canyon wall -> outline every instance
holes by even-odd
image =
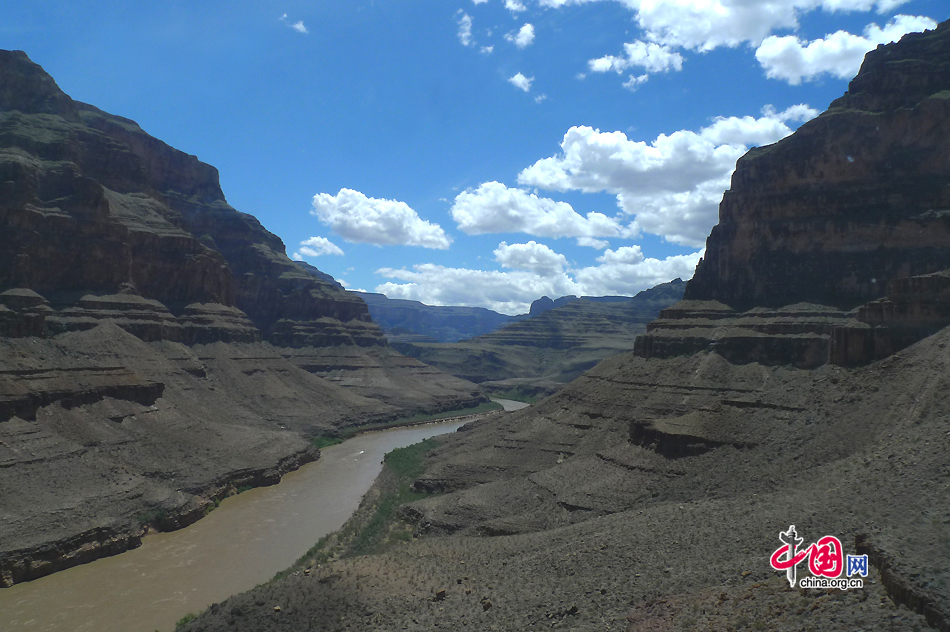
[[[636,346],[643,357],[663,357],[719,349],[732,360],[814,367],[829,361],[861,364],[920,339],[904,321],[898,333],[882,321],[872,323],[877,352],[855,339],[855,331],[863,304],[884,298],[890,283],[950,269],[950,116],[950,40],[945,23],[932,32],[906,34],[900,42],[870,51],[847,92],[819,116],[801,126],[794,134],[772,145],[752,149],[738,161],[731,185],[721,201],[719,222],[708,237],[705,253],[685,291],[685,303],[665,311]],[[923,335],[934,330],[930,321],[916,331]],[[841,344],[850,345],[850,352],[840,350]]]

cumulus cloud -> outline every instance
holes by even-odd
[[[460,42],[463,46],[468,46],[472,45],[472,17],[460,10],[461,16],[457,19],[458,29],[457,35]]]
[[[519,49],[523,49],[532,44],[535,38],[535,34],[533,25],[529,23],[525,23],[516,33],[510,33],[505,35],[506,40],[515,44]]]
[[[769,78],[784,80],[792,85],[811,80],[826,74],[845,79],[852,77],[857,73],[866,53],[878,45],[898,41],[904,34],[936,28],[937,22],[924,16],[897,15],[882,28],[875,24],[870,24],[865,28],[863,37],[840,30],[825,37],[807,42],[795,36],[771,36],[766,38],[756,51],[756,57]]]
[[[520,72],[509,78],[508,82],[520,89],[526,92],[530,91],[532,81],[533,83],[535,77],[527,78]]]
[[[460,230],[468,234],[507,233],[522,233],[543,237],[614,237],[633,238],[640,232],[635,222],[624,225],[617,217],[609,217],[601,213],[591,212],[584,216],[576,212],[570,204],[540,197],[523,189],[509,188],[503,184],[492,181],[480,185],[477,189],[464,191],[457,196],[450,211]]]
[[[300,243],[299,253],[311,257],[316,257],[324,255],[344,255],[344,251],[326,238],[317,236],[308,239]]]
[[[609,246],[609,242],[605,240],[602,240],[591,237],[579,237],[575,240],[578,246],[589,247],[599,250],[603,250]]]
[[[862,37],[841,31],[810,42],[791,36],[780,37],[772,34],[780,30],[798,30],[801,16],[816,10],[832,13],[877,11],[886,14],[909,0],[771,0],[767,2],[739,0],[612,0],[627,6],[643,34],[642,40],[625,45],[625,54],[621,56],[608,55],[588,61],[594,72],[622,72],[627,67],[643,67],[647,71],[639,76],[632,75],[623,87],[634,90],[654,71],[649,65],[668,70],[683,62],[678,50],[705,52],[721,47],[736,47],[746,44],[758,49],[757,56],[768,76],[796,83],[825,73],[844,78],[850,77],[857,71],[863,54],[879,43],[885,43],[913,30],[920,30],[934,21],[924,17],[898,16],[884,29],[871,24]],[[538,0],[539,5],[552,8],[597,1],[593,0]]]
[[[502,241],[494,252],[495,260],[504,267],[532,272],[542,277],[550,277],[563,273],[568,263],[565,256],[557,253],[547,246],[536,242],[532,240],[524,244],[515,244],[509,245]]]
[[[818,115],[817,110],[799,104],[781,112],[766,108],[762,117],[720,117],[698,132],[683,130],[661,135],[649,142],[629,140],[623,132],[604,132],[585,126],[570,128],[563,138],[560,155],[540,160],[520,173],[518,179],[519,184],[557,191],[609,192],[617,196],[618,204],[625,212],[636,217],[636,224],[645,231],[682,245],[699,247],[716,221],[718,203],[728,185],[737,160],[752,145],[770,144],[792,133],[789,122],[808,120]]]
[[[492,53],[494,49],[494,45],[490,45],[486,46],[482,46],[480,49],[480,52],[487,55]]]
[[[521,2],[517,0],[505,0],[504,4],[505,8],[514,14],[521,12],[526,11],[526,6]]]
[[[683,58],[681,54],[673,51],[669,46],[655,43],[637,40],[631,43],[624,44],[625,53],[623,57],[612,56],[608,55],[597,59],[589,60],[588,64],[591,71],[601,73],[612,71],[620,74],[629,68],[642,68],[648,73],[658,73],[673,70],[678,71],[682,69]]]
[[[447,267],[431,264],[416,265],[411,269],[380,268],[376,274],[401,282],[387,282],[375,287],[376,291],[389,297],[416,300],[432,305],[460,305],[484,307],[508,314],[526,313],[532,302],[541,296],[558,297],[568,295],[634,295],[638,292],[677,277],[690,278],[703,251],[659,260],[636,255],[637,247],[629,247],[601,257],[597,266],[586,267],[572,272],[553,270],[538,263],[538,268],[544,275],[524,268],[508,271],[494,271]],[[551,259],[556,268],[558,254],[542,254]]]
[[[639,246],[631,246],[612,251],[608,250],[603,257],[598,258],[602,265],[583,268],[575,272],[574,279],[582,289],[582,294],[594,296],[614,295],[631,296],[642,290],[676,278],[688,279],[692,277],[699,259],[703,256],[703,250],[684,255],[671,256],[664,259],[646,258],[639,251]]]
[[[409,245],[437,249],[447,249],[452,241],[439,225],[421,219],[417,213],[404,202],[393,200],[370,198],[358,191],[343,188],[335,197],[324,192],[314,196],[312,213],[347,241],[383,245]]]
[[[639,27],[646,33],[646,40],[672,47],[700,51],[707,51],[723,46],[734,47],[747,43],[757,46],[776,29],[797,29],[801,14],[817,9],[833,12],[869,11],[875,9],[881,13],[888,12],[906,0],[773,0],[769,2],[751,2],[747,0],[666,0],[659,2],[652,0],[616,0],[631,10]],[[562,6],[590,2],[596,0],[538,0],[541,6],[556,8]]]

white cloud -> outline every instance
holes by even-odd
[[[537,243],[533,240],[523,244],[515,244],[509,245],[505,242],[501,242],[498,248],[493,252],[496,261],[504,267],[531,272],[543,277],[551,277],[562,273],[568,264],[566,256],[556,253],[546,245]]]
[[[294,252],[291,258],[295,261],[303,261],[303,258],[299,252]]]
[[[279,20],[283,22],[288,26],[299,33],[307,35],[308,31],[302,20],[292,23],[289,22],[288,14],[284,13]]]
[[[700,51],[708,51],[721,46],[734,47],[747,43],[757,46],[774,31],[780,29],[797,29],[801,15],[817,9],[833,12],[869,11],[875,9],[884,14],[907,0],[772,0],[766,3],[744,0],[616,0],[631,10],[640,29],[645,31],[645,40],[672,47]],[[553,8],[589,2],[596,0],[538,0],[541,6]]]
[[[515,44],[519,49],[523,49],[532,44],[535,38],[534,26],[528,22],[521,27],[517,33],[510,33],[505,35],[506,40]]]
[[[526,92],[530,91],[531,85],[535,77],[527,78],[520,72],[508,79],[508,82],[520,89]]]
[[[575,272],[574,279],[581,288],[584,295],[597,296],[612,295],[631,296],[642,290],[676,278],[688,279],[692,277],[696,266],[704,251],[700,251],[685,255],[670,256],[665,259],[645,258],[636,246],[619,248],[616,252],[608,250],[603,257],[597,258],[601,265],[581,269]]]
[[[556,238],[563,237],[615,237],[632,238],[640,231],[634,222],[624,225],[620,220],[599,213],[591,212],[584,217],[577,213],[570,204],[540,197],[521,189],[509,188],[499,182],[488,182],[480,185],[477,189],[464,191],[457,196],[450,212],[460,230],[468,234],[507,233],[525,233],[535,236]]]
[[[488,2],[488,0],[473,0],[473,3],[477,5],[480,4],[482,4]]]
[[[460,42],[463,46],[470,46],[472,43],[472,17],[460,10],[461,15],[457,22],[459,28],[458,29],[457,35]]]
[[[344,255],[344,251],[326,238],[317,236],[318,237],[312,237],[300,243],[301,248],[299,252],[306,256],[312,257],[316,257],[324,255]]]
[[[540,103],[544,101],[548,98],[546,94],[541,94],[537,96],[534,99],[536,103]]]
[[[631,265],[640,263],[646,259],[639,245],[621,247],[616,250],[606,250],[603,255],[597,258],[597,261],[607,264],[629,264]]]
[[[589,247],[599,250],[603,250],[609,246],[609,241],[584,236],[586,237],[579,237],[575,240],[578,246]]]
[[[505,8],[514,14],[515,13],[526,11],[526,8],[524,4],[518,0],[505,0],[504,4]]]
[[[347,241],[384,245],[408,245],[447,250],[452,241],[439,225],[421,219],[417,213],[404,202],[393,200],[370,198],[360,192],[343,188],[335,197],[322,192],[314,197],[312,213]]]
[[[607,56],[596,59],[589,60],[588,64],[591,71],[600,73],[613,71],[619,74],[632,67],[642,68],[648,73],[667,72],[671,70],[678,71],[682,69],[683,58],[681,54],[673,51],[669,46],[637,40],[631,43],[624,44],[625,57]]]
[[[639,86],[648,81],[650,75],[646,74],[637,76],[631,75],[627,81],[622,84],[624,88],[631,91],[631,92],[636,91]]]
[[[737,159],[752,145],[767,145],[792,133],[787,122],[808,120],[819,113],[815,110],[800,104],[779,113],[767,108],[761,117],[720,117],[698,132],[681,130],[668,135],[662,134],[650,143],[630,140],[623,132],[602,132],[586,126],[570,128],[561,142],[561,155],[540,160],[520,173],[518,179],[519,184],[557,191],[609,192],[617,196],[619,206],[627,213],[636,216],[636,224],[645,231],[662,236],[670,242],[699,248],[716,220],[718,203],[727,187]]]
[[[858,71],[866,53],[878,45],[898,41],[904,34],[935,28],[937,24],[934,20],[921,16],[897,15],[883,29],[874,23],[866,27],[862,37],[841,30],[807,43],[796,36],[771,36],[765,39],[756,51],[756,57],[769,78],[785,80],[793,86],[826,74],[845,79],[853,77]]]
[[[385,282],[374,289],[388,297],[415,300],[432,305],[456,305],[479,306],[510,314],[527,313],[532,301],[542,296],[557,297],[571,294],[596,296],[613,295],[633,296],[638,292],[677,277],[690,278],[703,251],[660,259],[636,257],[637,247],[606,252],[600,264],[571,272],[557,272],[538,261],[537,267],[544,275],[524,269],[508,271],[493,271],[445,267],[432,264],[415,265],[411,270],[384,268],[376,272],[381,276],[403,282]],[[558,254],[551,251],[549,257],[556,268]]]
[[[494,51],[494,47],[493,45],[490,45],[486,46],[482,46],[480,50],[481,54],[490,54]]]

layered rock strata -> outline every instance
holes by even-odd
[[[751,318],[786,320],[790,305],[807,302],[846,312],[882,298],[893,281],[939,272],[950,267],[950,140],[950,39],[946,23],[934,31],[906,35],[899,43],[871,50],[845,95],[833,102],[827,111],[775,145],[753,149],[738,161],[730,189],[722,197],[719,222],[709,236],[704,257],[686,288],[684,313],[717,312],[724,303],[746,322]],[[903,329],[876,330],[877,342],[845,341],[846,335],[862,336],[852,328],[835,338],[835,348],[873,346],[873,351],[832,351],[827,317],[803,317],[797,341],[784,332],[770,342],[765,331],[749,340],[748,326],[712,334],[723,323],[712,317],[704,326],[689,315],[696,325],[677,342],[678,319],[670,313],[652,326],[637,350],[650,357],[715,348],[727,348],[732,359],[811,366],[823,362],[867,361],[902,348],[929,330],[923,320],[917,329],[908,321]],[[753,308],[777,309],[769,316],[748,311]],[[708,308],[697,308],[697,301],[714,301]],[[883,338],[892,334],[899,337],[889,343]],[[878,309],[870,304],[861,313]]]
[[[216,169],[147,135],[133,122],[68,98],[45,72],[21,52],[0,52],[0,82],[7,88],[0,97],[0,219],[0,288],[29,288],[62,305],[89,310],[78,302],[85,295],[114,295],[131,288],[143,298],[156,301],[176,317],[184,315],[189,306],[216,304],[237,308],[247,314],[264,339],[282,346],[345,344],[368,346],[386,344],[363,303],[321,274],[298,266],[287,257],[281,240],[264,229],[255,218],[229,207],[221,190]],[[141,312],[143,306],[113,302],[108,309]],[[149,336],[161,335],[163,315],[149,329]],[[202,326],[204,318],[191,319],[190,329]],[[206,341],[216,333],[188,335]],[[231,327],[210,329],[227,337]]]
[[[829,358],[831,363],[848,366],[862,364],[886,357],[937,331],[950,323],[950,270],[937,273],[893,280],[889,283],[887,294],[884,298],[867,303],[858,309],[853,320],[833,330]]]

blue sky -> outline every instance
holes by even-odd
[[[949,18],[946,0],[773,0],[767,4],[742,0],[378,0],[262,2],[99,2],[33,0],[0,4],[0,48],[24,50],[74,98],[137,121],[150,134],[219,168],[224,194],[236,209],[256,215],[295,254],[352,287],[435,304],[477,305],[516,314],[541,295],[628,295],[666,280],[691,276],[737,158],[751,146],[771,143],[790,133],[843,93],[867,49]]]

